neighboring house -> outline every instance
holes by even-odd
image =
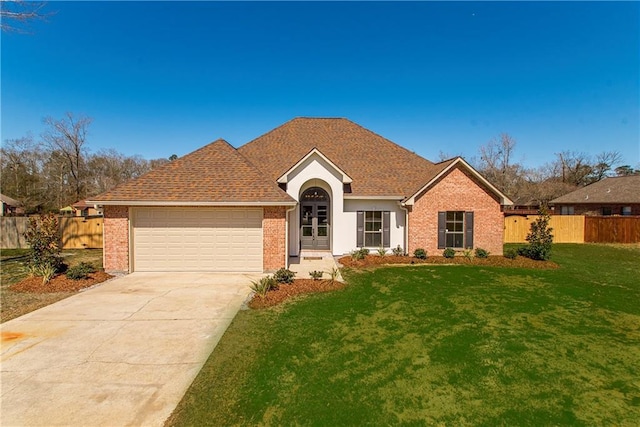
[[[104,264],[107,271],[271,271],[287,265],[290,258],[321,251],[341,256],[359,247],[392,249],[399,246],[409,253],[422,247],[431,255],[441,254],[445,247],[460,249],[481,247],[496,255],[502,253],[504,221],[501,207],[512,202],[460,157],[435,164],[380,136],[346,119],[296,118],[237,149],[223,140],[216,141],[88,201],[104,206]]]
[[[7,216],[19,214],[23,212],[21,205],[21,203],[14,199],[3,194],[0,194],[1,207],[0,208],[0,216]]]
[[[62,216],[69,217],[89,217],[100,216],[102,215],[102,211],[95,208],[94,204],[87,203],[87,200],[83,200],[73,204],[73,205],[62,208],[59,211]]]
[[[554,207],[555,214],[572,215],[587,215],[591,216],[604,215],[640,215],[640,175],[618,177],[609,177],[552,200],[549,204]]]

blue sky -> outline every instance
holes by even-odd
[[[186,154],[220,137],[237,147],[297,116],[346,117],[434,161],[441,153],[475,157],[480,146],[505,131],[517,140],[516,159],[532,167],[553,160],[555,153],[566,150],[595,154],[607,150],[619,150],[626,164],[640,167],[640,3],[550,2],[405,2],[279,2],[49,2],[47,10],[57,12],[46,21],[33,24],[29,34],[2,34],[2,76],[1,97],[2,141],[43,132],[43,116],[61,117],[68,111],[93,117],[88,144],[92,151],[111,147],[125,154],[154,158]]]

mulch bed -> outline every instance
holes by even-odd
[[[258,295],[254,295],[252,299],[248,304],[249,307],[254,309],[270,307],[279,304],[288,299],[298,295],[305,294],[331,291],[343,288],[347,285],[337,281],[325,280],[297,279],[291,284],[281,284],[278,290],[269,291],[264,298],[260,298]]]
[[[63,274],[57,275],[47,283],[43,285],[41,277],[30,277],[10,286],[11,291],[30,293],[45,293],[68,292],[74,292],[94,285],[105,281],[115,276],[113,276],[102,271],[89,274],[87,279],[75,280],[69,279]]]
[[[540,269],[557,269],[559,265],[551,261],[537,261],[525,257],[519,256],[515,259],[509,259],[503,256],[490,256],[487,258],[479,258],[475,257],[470,260],[462,256],[457,256],[453,258],[445,258],[442,256],[431,256],[423,260],[408,256],[399,256],[389,255],[384,257],[376,255],[368,255],[362,260],[355,260],[350,256],[344,256],[337,261],[345,267],[358,268],[363,268],[390,265],[394,265],[447,264],[489,266]]]
[[[555,269],[559,267],[556,263],[549,261],[537,261],[520,256],[513,260],[500,256],[490,256],[486,258],[474,258],[470,260],[464,257],[445,258],[441,256],[431,256],[424,260],[408,256],[386,256],[368,255],[362,260],[355,260],[348,256],[342,257],[338,261],[343,267],[356,268],[379,267],[389,265],[467,265],[541,269]],[[343,288],[347,285],[339,281],[303,279],[296,279],[291,285],[281,284],[278,290],[269,291],[264,298],[254,295],[247,305],[253,309],[257,309],[275,306],[292,297],[303,294],[332,291]]]

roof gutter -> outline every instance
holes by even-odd
[[[267,202],[260,201],[250,202],[208,202],[186,201],[111,201],[89,200],[86,202],[94,205],[111,206],[195,206],[209,206],[213,207],[218,206],[222,207],[229,206],[294,206],[298,205],[296,201],[289,201],[275,202],[271,201]]]

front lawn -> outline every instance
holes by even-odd
[[[11,289],[11,286],[28,277],[27,270],[24,265],[28,249],[1,249],[1,260],[2,266],[0,276],[0,322],[4,322],[20,316],[65,298],[78,292],[76,291],[46,292],[17,292]],[[102,268],[102,249],[79,249],[77,250],[64,250],[60,253],[65,263],[71,267],[82,262],[87,262],[98,268]],[[42,290],[47,290],[44,284]]]
[[[167,425],[423,425],[640,425],[640,248],[596,245],[554,245],[553,260],[561,266],[553,270],[521,269],[478,266],[412,266],[343,271],[349,286],[333,293],[312,295],[269,309],[240,311],[169,421]]]

